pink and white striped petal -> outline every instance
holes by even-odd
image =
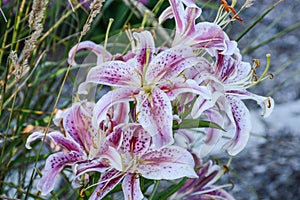
[[[101,84],[111,86],[119,86],[121,87],[133,85],[137,83],[140,84],[140,78],[133,67],[125,62],[119,61],[109,61],[111,62],[106,62],[94,67],[89,71],[85,82],[79,85],[78,92],[78,93],[82,94],[86,94],[86,84],[91,83]]]
[[[167,84],[160,87],[163,91],[167,94],[171,101],[175,99],[179,95],[183,93],[190,93],[201,96],[204,99],[211,100],[212,96],[211,92],[210,91],[206,86],[199,86],[197,82],[193,80],[189,79],[184,82],[179,82],[172,84]]]
[[[134,99],[134,95],[137,95],[140,91],[134,88],[129,88],[123,87],[125,88],[117,88],[109,92],[103,96],[102,97],[96,104],[94,108],[93,115],[93,124],[95,127],[99,127],[100,122],[106,119],[109,108],[116,104],[126,102],[133,101]]]
[[[89,199],[94,200],[102,199],[106,195],[119,184],[119,183],[123,178],[125,174],[122,173],[114,169],[113,169],[104,173],[99,180],[99,184],[96,188],[92,194]]]
[[[80,145],[73,140],[65,137],[59,132],[53,132],[45,134],[46,133],[40,132],[35,132],[31,134],[30,135],[27,139],[26,143],[26,147],[27,149],[31,149],[30,145],[31,143],[32,142],[38,139],[43,139],[45,135],[45,137],[46,141],[49,140],[69,151],[75,151],[81,154],[82,155],[86,155],[86,152],[82,149]]]
[[[200,150],[197,152],[200,158],[204,158],[203,157],[208,155],[213,149],[217,143],[221,138],[223,134],[223,131],[219,129],[213,128],[206,128],[206,133],[204,142],[201,146]],[[205,113],[208,117],[209,121],[213,122],[223,127],[224,123],[224,118],[220,113],[213,109],[208,109],[210,110],[205,111]]]
[[[109,112],[112,117],[112,121],[116,124],[127,123],[129,119],[129,112],[130,110],[128,101],[123,103],[116,104],[110,108]]]
[[[136,58],[137,62],[139,65],[137,69],[141,72],[143,73],[147,67],[147,66],[151,61],[153,57],[155,50],[155,46],[153,37],[149,31],[144,31],[140,33],[135,32],[134,34],[133,32],[133,36],[136,40],[136,44],[134,45],[133,46],[132,51],[136,54]]]
[[[153,136],[153,144],[156,148],[160,148],[167,145],[172,144],[174,141],[172,131],[172,124],[173,120],[172,111],[172,107],[169,99],[167,95],[162,91],[158,88],[155,88],[150,98],[147,94],[137,96],[137,108],[136,106],[137,114],[137,120],[150,135]]]
[[[273,111],[275,104],[274,100],[270,97],[266,97],[254,94],[245,90],[229,90],[231,91],[226,91],[226,93],[237,97],[241,99],[251,99],[256,101],[257,103],[263,110],[261,114],[262,117],[268,117]]]
[[[141,200],[145,197],[144,196],[141,190],[140,185],[140,179],[137,177],[140,175],[136,174],[127,174],[124,178],[122,182],[122,188],[125,200]]]
[[[227,55],[231,55],[238,52],[237,43],[234,41],[230,41],[228,37],[221,27],[213,23],[207,22],[202,22],[197,24],[196,25],[194,34],[190,36],[191,39],[187,38],[190,42],[189,44],[196,48],[200,48],[213,49],[217,50],[222,54]]]
[[[242,151],[245,147],[248,141],[250,135],[251,127],[251,122],[250,115],[249,111],[245,105],[241,100],[236,97],[228,95],[227,94],[226,99],[231,108],[230,110],[226,109],[225,111],[230,119],[234,126],[234,130],[235,132],[233,137],[230,141],[225,144],[223,148],[227,150],[229,154],[233,156],[236,155]]]
[[[145,178],[158,180],[165,179],[172,180],[184,177],[196,178],[198,177],[194,170],[194,160],[192,155],[186,150],[180,147],[176,146],[169,146],[158,150],[154,150],[147,153],[143,155],[140,159],[140,163],[138,166],[138,170]]]
[[[74,66],[78,64],[75,61],[75,56],[78,51],[86,49],[92,51],[97,57],[97,64],[99,64],[103,62],[103,60],[107,60],[111,59],[112,56],[107,50],[106,53],[102,45],[95,44],[94,42],[90,41],[84,41],[73,47],[72,48],[69,52],[68,57],[68,63],[73,65]],[[106,59],[103,58],[105,52]]]
[[[59,152],[51,155],[47,158],[45,167],[42,171],[42,177],[39,182],[38,185],[38,190],[42,192],[42,195],[45,195],[52,191],[54,187],[55,183],[57,177],[55,176],[67,165],[72,165],[79,161],[83,161],[82,155],[81,155],[76,152],[72,151],[68,153]]]
[[[149,66],[146,72],[145,77],[146,82],[154,83],[159,82],[177,77],[184,69],[191,67],[195,64],[197,63],[197,59],[196,59],[194,54],[192,48],[191,48],[187,46],[177,46],[170,49],[164,51],[157,55],[152,61],[149,65]]]
[[[131,154],[138,155],[143,155],[149,148],[151,144],[151,137],[141,125],[137,124],[129,124],[122,127],[121,127],[123,134],[122,144],[120,148],[121,152],[124,153],[130,152]]]
[[[91,160],[93,161],[88,161],[81,163],[80,163],[77,165],[75,165],[74,170],[75,170],[74,172],[77,178],[83,174],[90,172],[98,172],[102,173],[106,171],[109,167],[107,164],[107,163],[99,161],[100,160]]]

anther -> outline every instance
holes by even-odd
[[[223,167],[224,173],[228,173],[229,171],[229,167],[227,165],[223,165]]]
[[[80,191],[80,197],[83,198],[85,197],[84,193],[84,189],[83,187]]]
[[[271,98],[269,96],[267,99],[268,104],[267,107],[270,108],[271,108]]]

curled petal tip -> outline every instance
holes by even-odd
[[[260,115],[265,118],[269,116],[273,111],[275,103],[273,99],[274,98],[268,97],[264,100],[266,101],[263,101],[261,106],[264,108],[263,113]]]

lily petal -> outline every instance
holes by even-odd
[[[167,179],[172,180],[180,178],[185,177],[197,178],[198,177],[194,170],[194,160],[192,155],[186,150],[180,147],[174,146],[170,146],[157,150],[151,151],[143,155],[140,160],[142,161],[138,167],[138,170],[145,178],[158,180],[163,179]]]
[[[241,100],[236,97],[227,95],[226,98],[231,107],[231,110],[226,110],[226,112],[229,118],[233,124],[235,128],[235,134],[233,138],[226,144],[225,144],[223,148],[227,150],[229,154],[233,156],[237,154],[243,150],[247,143],[250,135],[251,127],[251,122],[250,115],[249,111],[245,105]]]
[[[229,200],[235,200],[235,198],[226,191],[223,189],[217,186],[210,186],[203,188],[203,191],[198,192],[203,194],[193,194],[188,197],[189,198],[184,198],[184,200],[199,200],[204,199],[202,200],[211,199]]]
[[[108,168],[108,167],[107,163],[101,162],[98,160],[91,160],[93,161],[85,162],[81,163],[76,166],[75,167],[75,171],[76,177],[78,177],[88,172],[94,172],[96,171],[101,173],[105,172]]]
[[[74,105],[65,112],[65,115],[63,119],[63,126],[65,130],[67,137],[72,139],[84,150],[89,150],[89,149],[92,145],[92,138],[97,131],[96,131],[92,125],[91,116],[94,105],[93,103],[82,102],[84,103],[76,104]]]
[[[212,97],[210,90],[208,90],[206,86],[199,86],[197,82],[193,80],[189,79],[182,83],[178,82],[179,83],[165,85],[161,87],[162,90],[167,92],[166,93],[172,102],[179,94],[186,93],[193,93],[193,94],[201,96],[204,99],[208,99],[209,101]]]
[[[120,103],[115,105],[111,107],[110,112],[112,117],[112,121],[116,124],[127,123],[129,119],[129,110],[130,112],[129,103],[127,102],[123,102],[125,103]]]
[[[269,97],[260,96],[247,91],[248,90],[232,90],[230,91],[226,91],[226,93],[231,95],[236,96],[241,99],[251,99],[256,101],[259,106],[263,109],[261,116],[264,117],[268,117],[272,112],[274,108],[275,104],[273,98]]]
[[[143,127],[153,138],[153,144],[156,148],[160,148],[166,145],[168,145],[174,142],[172,131],[172,123],[173,119],[172,112],[172,107],[169,99],[165,93],[158,88],[156,88],[152,93],[151,98],[151,102],[148,98],[148,94],[142,95],[137,96],[137,109],[136,107],[138,113],[137,117],[138,121]]]
[[[230,56],[227,56],[220,54],[217,57],[216,68],[215,70],[218,78],[224,82],[225,81],[230,77],[232,77],[233,73],[237,70],[237,64],[235,60]]]
[[[224,95],[223,93],[219,92],[213,92],[212,97],[211,99],[206,99],[201,96],[199,96],[196,100],[194,104],[191,112],[191,116],[195,119],[201,116],[202,113],[207,110],[213,107],[216,103],[219,98]]]
[[[222,130],[214,128],[207,128],[205,132],[206,132],[206,137],[203,144],[201,145],[201,149],[198,153],[199,157],[202,158],[210,153],[215,146],[215,145],[221,138],[223,134],[222,135]],[[224,120],[221,114],[218,112],[212,109],[208,109],[210,110],[205,111],[205,113],[208,117],[209,121],[213,122],[221,126],[223,126],[224,122]]]
[[[138,124],[129,124],[122,127],[123,137],[122,141],[122,145],[119,149],[124,153],[129,152],[134,154],[135,155],[142,155],[149,149],[151,142],[151,138],[150,136],[142,126]]]
[[[191,48],[187,46],[184,46],[180,45],[182,46],[177,46],[162,52],[155,57],[150,64],[146,72],[145,79],[146,81],[151,82],[163,81],[166,80],[171,79],[177,76],[185,69],[191,67],[198,62]]]
[[[165,20],[170,19],[174,17],[173,11],[171,6],[167,8],[161,13],[161,14],[158,19],[159,24],[162,24]]]
[[[120,86],[122,87],[131,85],[135,83],[139,83],[139,78],[133,67],[124,62],[120,61],[109,61],[111,62],[106,62],[94,67],[89,71],[87,76],[86,81],[79,85],[78,92],[78,93],[82,94],[86,94],[86,85],[90,83],[103,84],[103,85],[114,86]]]
[[[75,142],[65,137],[59,132],[53,132],[46,134],[45,138],[46,140],[50,140],[56,144],[59,145],[69,151],[74,151],[79,152],[83,155],[85,154],[84,150]],[[33,141],[44,138],[45,133],[41,132],[35,132],[31,134],[30,135],[27,139],[26,143],[26,147],[27,149],[31,149],[30,144]]]
[[[139,93],[140,92],[136,89],[132,88],[117,88],[111,91],[110,91],[101,98],[96,104],[94,108],[93,115],[93,124],[95,127],[99,127],[100,122],[106,119],[106,114],[110,107],[118,103],[128,102],[129,101],[133,101],[133,96]]]
[[[213,23],[207,22],[203,22],[196,24],[194,34],[190,40],[189,44],[196,48],[207,48],[205,49],[211,48],[219,51],[221,54],[226,55],[231,55],[237,52],[238,52],[237,43],[234,41],[230,41],[228,37],[221,27]]]
[[[51,191],[53,190],[56,178],[55,178],[58,173],[67,165],[71,165],[83,159],[77,152],[72,151],[67,154],[60,152],[53,154],[48,157],[46,161],[46,164],[42,172],[43,175],[38,184],[38,189],[42,192],[42,196],[47,194]]]
[[[144,197],[143,193],[141,191],[140,186],[140,182],[139,178],[136,178],[140,175],[136,174],[127,174],[124,178],[122,184],[122,188],[124,195],[124,199],[127,200],[142,200]]]
[[[106,60],[110,59],[112,56],[107,50],[106,53],[104,49],[102,45],[95,44],[94,42],[90,41],[85,41],[80,43],[79,44],[74,46],[69,52],[68,59],[68,63],[73,65],[74,66],[78,64],[75,61],[75,54],[79,51],[85,49],[92,51],[97,57],[97,64],[100,64],[103,60],[104,51],[106,56]]]
[[[101,178],[99,180],[99,184],[92,194],[89,199],[93,200],[96,199],[101,199],[107,194],[115,187],[117,186],[119,182],[123,179],[124,175],[124,174],[119,172],[119,171],[112,169],[114,170],[107,171],[106,173],[102,174]]]
[[[132,49],[134,53],[135,51],[137,61],[139,64],[138,70],[141,72],[144,72],[146,65],[150,63],[154,54],[155,48],[154,40],[153,37],[149,31],[144,31],[140,33],[135,32],[134,34],[133,32],[133,36],[136,40],[136,42],[138,44],[135,44]]]

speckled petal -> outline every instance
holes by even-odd
[[[157,88],[152,92],[151,98],[149,100],[147,95],[143,95],[137,96],[137,120],[150,135],[153,136],[153,144],[156,148],[160,148],[166,145],[172,144],[174,141],[172,131],[173,116],[172,115],[172,107],[169,99],[166,94],[162,91]]]
[[[144,197],[143,193],[141,192],[140,185],[140,179],[137,177],[140,175],[136,174],[127,174],[124,178],[122,184],[122,188],[124,195],[124,199],[127,200],[142,200]]]
[[[143,155],[140,160],[141,160],[139,167],[138,165],[138,170],[142,175],[144,177],[150,179],[157,179],[155,180],[167,179],[172,180],[184,177],[198,178],[194,170],[194,160],[192,155],[186,150],[180,147],[176,146],[169,146],[158,150],[151,151]]]
[[[146,81],[151,82],[156,82],[171,79],[176,77],[185,69],[191,67],[195,64],[197,63],[197,61],[191,48],[187,46],[180,45],[164,51],[157,55],[150,64],[146,72],[145,79]]]
[[[85,140],[81,140],[85,137],[89,138],[88,140],[92,139],[91,138],[91,133],[87,130],[86,130],[84,125],[79,121],[82,121],[81,118],[82,117],[80,111],[80,104],[76,104],[72,106],[72,107],[65,111],[65,113],[63,119],[63,126],[65,130],[67,137],[74,140],[81,148],[81,149],[85,150],[86,146]]]
[[[236,70],[234,76],[230,77],[226,82],[226,84],[230,83],[234,83],[233,84],[237,82],[240,82],[244,80],[245,82],[247,79],[247,78],[251,72],[252,71],[252,67],[251,67],[250,63],[246,62],[241,62],[236,68]]]
[[[51,155],[47,158],[45,167],[44,168],[42,172],[42,177],[39,182],[38,185],[38,189],[42,192],[42,196],[47,194],[53,190],[56,179],[56,176],[66,165],[70,165],[74,164],[79,161],[83,160],[83,158],[76,152],[72,151],[67,154],[60,152]]]
[[[230,105],[231,109],[232,110],[225,110],[229,118],[233,124],[235,128],[235,132],[234,136],[229,142],[224,145],[224,149],[226,149],[230,155],[234,156],[243,150],[247,143],[250,135],[251,127],[251,122],[250,115],[249,111],[243,102],[239,99],[235,97],[227,95],[226,99]]]
[[[138,64],[138,69],[140,72],[144,72],[145,68],[151,61],[154,54],[155,50],[154,40],[153,37],[149,31],[142,31],[144,32],[136,33],[138,32],[133,33],[133,37],[135,38],[136,43],[133,47],[132,51],[136,54],[136,59]],[[148,54],[147,56],[147,52],[148,50]],[[148,59],[147,57],[148,55]]]
[[[80,176],[85,173],[90,172],[98,172],[102,173],[106,171],[108,168],[108,167],[107,163],[103,162],[101,162],[98,160],[91,160],[93,161],[88,161],[81,163],[76,166],[75,167],[75,174],[77,177]]]
[[[195,32],[191,39],[189,44],[195,47],[200,48],[210,48],[218,50],[221,54],[227,55],[231,55],[238,52],[237,43],[234,41],[230,41],[228,37],[224,31],[217,25],[213,23],[207,22],[200,22],[202,23],[198,23],[195,27]]]
[[[119,171],[113,169],[113,170],[108,171],[103,174],[102,175],[98,182],[99,184],[90,197],[89,200],[99,200],[101,199],[111,191],[115,187],[116,187],[119,182],[123,179],[124,175],[124,174],[119,172]]]
[[[51,141],[69,151],[75,151],[83,155],[85,154],[84,150],[75,142],[65,137],[59,132],[53,132],[46,134],[45,140],[51,140]],[[34,141],[38,139],[42,139],[44,137],[44,133],[42,132],[35,132],[31,134],[30,135],[27,139],[26,143],[26,147],[27,149],[31,149],[30,144],[33,140]]]
[[[164,90],[172,102],[179,94],[186,93],[193,93],[193,94],[201,96],[204,99],[208,99],[209,101],[212,97],[212,95],[210,91],[206,86],[199,86],[197,82],[193,80],[189,79],[184,82],[180,83],[180,82],[172,84],[161,86],[161,89]]]
[[[86,85],[90,83],[103,84],[103,85],[114,86],[118,86],[122,87],[132,85],[136,83],[140,84],[140,82],[138,74],[137,74],[132,66],[124,62],[120,61],[109,61],[111,62],[106,62],[94,67],[89,71],[87,76],[86,81],[79,85],[78,92],[78,93],[82,94],[86,94]]]
[[[133,101],[133,96],[139,93],[139,91],[133,88],[118,88],[109,92],[103,96],[102,97],[96,104],[93,113],[93,125],[98,128],[101,121],[106,119],[107,112],[111,106],[112,106],[118,103]]]
[[[129,152],[135,155],[142,155],[149,149],[151,142],[151,137],[141,125],[137,124],[129,124],[122,127],[121,127],[123,135],[122,144],[120,148],[120,150],[124,153]]]

